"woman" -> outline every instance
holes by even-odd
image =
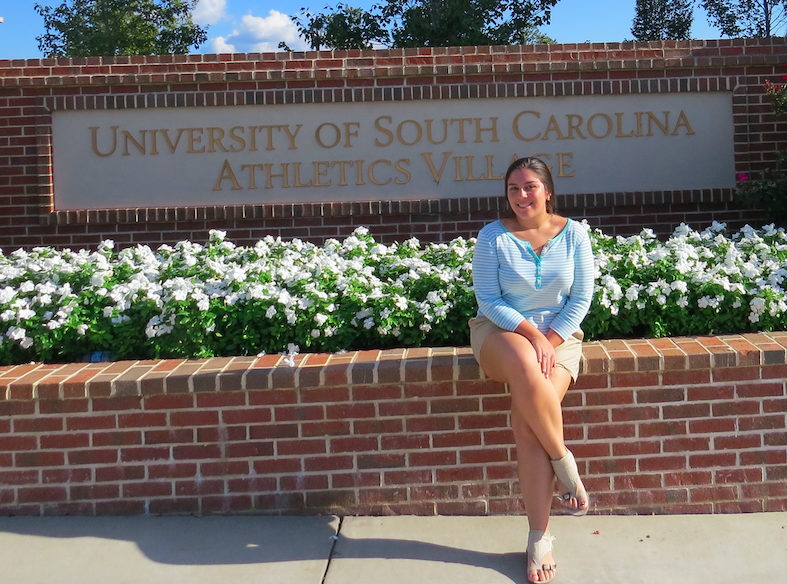
[[[538,158],[523,158],[512,163],[505,176],[506,195],[513,215],[487,225],[479,232],[473,258],[473,282],[479,309],[478,316],[470,320],[471,344],[477,360],[488,377],[507,384],[512,398],[512,427],[516,446],[520,487],[530,527],[527,549],[527,577],[530,582],[543,583],[554,579],[556,566],[552,555],[552,537],[547,530],[556,477],[564,506],[572,515],[585,515],[590,505],[572,453],[564,445],[561,402],[578,371],[583,337],[580,325],[589,308],[593,292],[593,257],[587,232],[582,225],[556,214],[553,180],[548,167]]]

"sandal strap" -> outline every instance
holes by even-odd
[[[570,492],[562,494],[564,501],[571,497],[579,498],[580,485],[582,485],[576,461],[571,451],[567,451],[566,455],[559,459],[550,461],[554,472],[560,482],[568,488]]]
[[[553,550],[553,542],[555,537],[543,531],[537,530],[531,530],[528,535],[528,542],[527,549],[528,559],[537,569],[541,569],[543,565],[543,559],[547,554]],[[550,565],[554,568],[555,564]]]

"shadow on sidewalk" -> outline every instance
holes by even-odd
[[[346,559],[417,560],[465,565],[493,570],[515,582],[523,581],[524,553],[491,553],[407,539],[379,538],[350,538],[339,533],[340,519],[334,516],[281,517],[259,516],[207,517],[170,517],[163,518],[149,517],[0,517],[0,547],[10,536],[22,536],[14,543],[16,548],[30,544],[30,553],[37,555],[50,544],[57,545],[64,551],[77,548],[65,541],[82,538],[98,541],[79,542],[79,553],[117,553],[118,547],[110,542],[131,542],[149,561],[172,565],[212,565],[251,564]]]

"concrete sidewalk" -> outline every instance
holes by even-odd
[[[0,517],[0,582],[7,584],[246,584],[525,584],[524,551],[528,520],[517,516],[469,517],[241,517],[98,517]],[[682,584],[737,584],[741,582],[782,583],[787,573],[787,512],[737,515],[555,517],[550,528],[557,537],[554,553],[559,566],[556,584],[624,584],[678,582]]]

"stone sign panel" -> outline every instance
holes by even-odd
[[[559,194],[729,188],[734,186],[732,95],[728,92],[571,97],[544,97],[352,103],[61,111],[54,111],[52,146],[55,210],[93,209],[477,197],[504,193],[500,182],[512,158],[537,155],[550,164]]]

